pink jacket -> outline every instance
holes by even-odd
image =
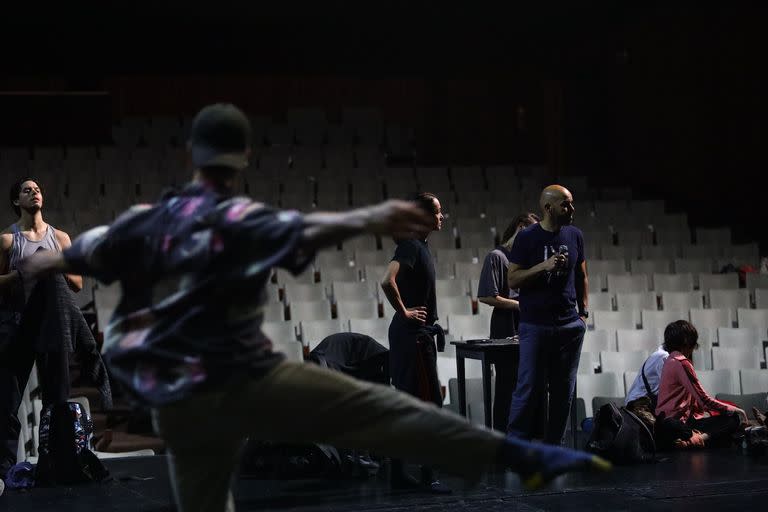
[[[676,418],[685,424],[690,418],[694,419],[728,413],[734,408],[713,398],[702,388],[692,364],[686,357],[676,350],[670,354],[663,367],[656,410],[657,417],[663,413],[667,418]]]

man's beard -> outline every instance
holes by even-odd
[[[571,214],[563,214],[558,217],[558,221],[561,226],[569,225],[572,224],[573,220],[573,215]]]
[[[26,211],[28,214],[33,215],[38,212],[41,211],[42,208],[40,204],[36,204],[38,205],[33,205],[25,207],[22,208],[22,210]]]

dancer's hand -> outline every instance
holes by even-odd
[[[410,320],[416,322],[420,324],[425,324],[426,320],[426,307],[420,306],[421,307],[407,308],[405,312],[405,317]]]
[[[58,252],[47,250],[40,250],[19,262],[18,269],[20,276],[27,281],[35,281],[52,273],[65,271],[67,266],[62,254]]]
[[[396,237],[407,237],[416,232],[428,232],[434,230],[434,217],[412,202],[399,200],[389,200],[368,208],[367,231],[378,234],[392,235]]]

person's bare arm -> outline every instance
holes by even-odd
[[[19,279],[19,275],[17,271],[9,272],[9,255],[13,241],[12,235],[8,233],[2,233],[0,236],[0,294],[11,288]]]
[[[83,284],[83,280],[82,276],[71,274],[64,274],[65,278],[70,289],[76,293],[82,290]],[[66,232],[60,230],[56,230],[56,234],[57,240],[62,251],[71,247],[71,240],[69,236]]]
[[[508,267],[508,286],[513,289],[523,288],[539,275],[544,272],[555,270],[559,266],[565,265],[566,259],[565,255],[556,254],[548,259],[528,269],[524,269],[515,263],[510,263]]]
[[[384,278],[382,279],[381,286],[389,302],[395,310],[407,318],[415,321],[424,324],[426,320],[426,306],[410,308],[406,308],[402,300],[396,281],[396,277],[400,270],[400,263],[397,261],[391,261],[388,266]]]
[[[391,235],[404,237],[414,232],[430,231],[433,221],[428,214],[413,203],[407,201],[391,200],[379,204],[339,213],[321,212],[308,214],[304,217],[305,225],[301,244],[303,249],[314,250],[335,245],[351,237],[366,233]]]
[[[478,297],[478,301],[488,305],[492,307],[498,308],[515,310],[519,309],[519,301],[513,299],[509,299],[504,297],[497,295],[493,297]]]
[[[588,277],[586,261],[582,261],[580,265],[576,267],[575,283],[577,306],[579,312],[588,311]]]

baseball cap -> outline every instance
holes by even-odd
[[[242,169],[248,166],[248,160],[246,152],[249,146],[251,129],[249,120],[243,112],[232,104],[218,103],[207,106],[200,110],[192,121],[191,134],[188,145],[191,151],[192,162],[194,166],[200,168],[204,167],[219,166]]]

